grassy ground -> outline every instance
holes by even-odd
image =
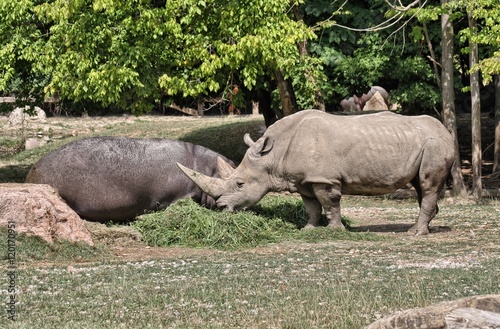
[[[295,231],[295,236],[276,243],[263,243],[260,247],[224,248],[224,244],[216,248],[149,247],[141,243],[117,248],[101,245],[93,248],[60,244],[48,249],[44,244],[35,245],[27,239],[20,239],[17,275],[18,297],[17,321],[8,325],[13,328],[263,328],[360,328],[380,317],[394,311],[474,295],[500,292],[500,250],[498,246],[500,205],[496,202],[481,206],[442,205],[441,216],[434,222],[433,233],[425,237],[409,237],[402,231],[412,223],[405,215],[416,214],[415,202],[378,199],[345,198],[344,213],[354,222],[352,231],[342,235],[325,229],[314,239],[303,239],[309,232]],[[290,202],[289,197],[280,197],[284,207]],[[252,231],[243,231],[243,235],[251,235]],[[360,240],[362,234],[370,238]]]
[[[415,200],[395,200],[388,198],[345,197],[342,202],[344,219],[352,225],[349,231],[341,232],[322,228],[311,231],[299,231],[305,220],[301,201],[295,195],[269,195],[249,211],[233,214],[210,211],[187,201],[177,204],[164,212],[146,215],[138,222],[125,226],[88,224],[97,246],[74,245],[64,242],[48,245],[36,238],[21,236],[16,238],[15,278],[17,322],[8,321],[1,313],[0,327],[19,328],[343,328],[360,328],[393,311],[479,294],[500,293],[500,200],[488,200],[481,206],[462,200],[441,200],[439,216],[432,222],[431,235],[413,238],[405,233],[416,217],[418,208]],[[185,139],[209,146],[225,138],[226,145],[219,151],[235,159],[245,148],[241,138],[246,129],[258,138],[260,119],[176,119],[171,122],[141,118],[129,122],[106,123],[87,133],[143,137],[156,136]],[[4,157],[0,176],[6,181],[22,181],[23,165],[27,168],[46,152],[69,140],[87,135],[79,134],[56,142],[41,149]],[[9,284],[7,275],[13,268],[4,252],[0,256],[0,295],[7,301]],[[16,168],[19,172],[8,177],[6,168]],[[2,228],[0,234],[7,241],[9,232]],[[216,139],[207,138],[207,132],[217,134]],[[141,230],[143,241],[138,241],[136,232]],[[74,128],[69,124],[65,129],[70,131]]]

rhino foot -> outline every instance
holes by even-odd
[[[317,227],[311,224],[307,224],[300,230],[308,230],[316,228]]]
[[[346,229],[344,225],[341,222],[340,224],[334,223],[329,223],[327,226],[327,228],[340,230],[344,230]]]
[[[407,231],[408,233],[408,235],[425,235],[429,234],[429,230],[427,226],[421,227],[423,226],[417,226],[419,225],[415,224]]]

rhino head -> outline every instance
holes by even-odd
[[[231,211],[248,208],[260,201],[265,194],[271,190],[271,184],[268,154],[273,148],[273,141],[268,138],[263,137],[255,142],[250,138],[249,134],[245,134],[244,141],[249,147],[244,158],[239,166],[235,168],[219,157],[217,162],[220,178],[210,177],[190,169],[178,163],[178,167],[196,184],[207,194],[213,197],[216,201],[216,207]]]

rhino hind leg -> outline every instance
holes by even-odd
[[[435,217],[439,211],[437,203],[440,191],[443,189],[447,174],[447,170],[438,170],[447,167],[444,163],[443,166],[436,169],[430,165],[427,169],[425,165],[422,165],[419,175],[413,179],[411,183],[415,188],[418,197],[418,201],[420,209],[418,218],[416,222],[408,231],[409,234],[414,235],[425,235],[429,233],[429,222]]]
[[[437,203],[438,193],[430,193],[424,196],[423,195],[418,218],[416,222],[408,231],[409,234],[414,235],[425,235],[429,233],[429,222],[434,218],[437,213],[437,208],[438,210]]]

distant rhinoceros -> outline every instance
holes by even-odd
[[[340,200],[342,195],[377,195],[389,193],[411,183],[417,191],[420,213],[416,223],[409,229],[410,233],[420,235],[427,234],[429,222],[438,212],[437,203],[438,195],[444,186],[446,178],[455,159],[453,138],[439,121],[429,116],[409,117],[387,112],[383,113],[349,116],[334,115],[315,110],[306,110],[286,117],[271,125],[260,139],[253,143],[248,134],[243,138],[249,147],[240,165],[229,175],[223,175],[224,179],[208,177],[178,164],[184,173],[217,201],[217,206],[231,211],[252,206],[270,191],[284,191],[297,192],[302,196],[309,219],[306,228],[318,226],[321,213],[324,207],[330,227],[341,227]]]
[[[369,91],[365,95],[364,92],[360,98],[355,95],[347,99],[343,99],[340,103],[341,108],[344,112],[359,111],[366,110],[364,107],[369,100],[378,92],[383,100],[387,107],[387,109],[390,105],[388,92],[382,87],[378,86],[372,86]]]
[[[93,221],[103,222],[112,221],[119,222],[128,220],[147,211],[163,209],[177,200],[190,197],[199,203],[210,207],[215,205],[214,199],[207,195],[182,173],[175,164],[178,162],[194,168],[207,175],[218,177],[217,160],[221,155],[204,147],[185,142],[165,139],[137,139],[117,137],[95,137],[72,142],[55,151],[44,156],[32,167],[26,179],[28,183],[48,184],[56,188],[63,199],[83,218]]]

